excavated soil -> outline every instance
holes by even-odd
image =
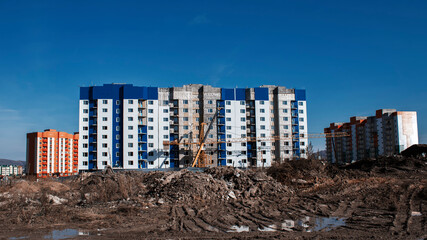
[[[210,239],[214,238],[245,239],[253,238],[266,239],[364,239],[368,238],[391,239],[425,239],[427,222],[427,165],[425,159],[394,157],[362,161],[349,165],[338,167],[320,161],[306,160],[289,161],[267,169],[243,170],[223,167],[206,169],[202,173],[185,170],[168,172],[142,172],[132,171],[85,173],[71,179],[30,181],[25,179],[14,179],[9,182],[3,182],[0,188],[0,235],[3,239],[38,238],[62,239],[66,237],[77,239],[128,239],[132,238],[171,239]]]

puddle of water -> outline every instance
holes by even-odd
[[[76,229],[65,229],[63,230],[54,230],[49,234],[44,236],[44,239],[47,239],[58,240],[70,238],[83,235],[89,235],[89,233],[80,231]]]
[[[411,216],[422,216],[422,213],[421,212],[413,211],[411,214]]]
[[[268,227],[258,228],[258,231],[267,232],[276,231],[277,228],[276,225],[269,225]]]
[[[234,225],[229,228],[231,229],[226,232],[249,232],[249,227],[247,226],[240,226]]]
[[[344,218],[332,217],[317,217],[319,218],[315,218],[315,226],[308,230],[315,231],[320,231],[325,229],[325,231],[329,231],[340,226],[344,226],[346,225],[345,220]]]

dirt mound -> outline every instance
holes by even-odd
[[[359,170],[367,172],[375,172],[382,173],[387,172],[404,171],[408,171],[427,170],[427,163],[426,159],[420,159],[407,157],[397,156],[392,157],[382,157],[375,159],[369,159],[358,161],[349,165],[341,167],[344,169]]]

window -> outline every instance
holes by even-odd
[[[288,109],[283,109],[283,113],[288,113]]]
[[[168,109],[163,109],[163,113],[168,113]]]
[[[165,122],[168,122],[169,120],[169,118],[165,117],[167,118],[163,118],[164,123]]]
[[[183,112],[186,113],[188,112],[188,108],[183,108]]]
[[[83,113],[88,113],[88,109],[83,109]]]
[[[107,135],[102,135],[102,139],[107,139]]]
[[[168,139],[169,137],[169,135],[163,135],[163,139]]]
[[[227,134],[227,138],[232,138],[232,135],[231,134]]]
[[[102,165],[106,166],[107,165],[107,161],[102,161]]]
[[[86,166],[88,165],[88,162],[87,161],[83,161],[83,165]]]
[[[116,100],[116,105],[120,105],[120,100]]]
[[[116,122],[120,122],[120,117],[116,117]]]
[[[168,126],[164,126],[163,129],[164,130],[169,130],[169,127]]]
[[[88,122],[88,118],[83,118],[83,122]]]
[[[148,135],[148,137],[149,139],[153,139],[155,137],[152,135]]]
[[[150,122],[153,122],[154,121],[153,118],[148,118],[149,123]]]
[[[265,130],[265,125],[262,125],[260,126],[261,130]]]
[[[148,130],[153,130],[154,129],[153,126],[148,126]]]
[[[120,153],[118,152],[116,152],[116,157],[120,157]]]
[[[153,161],[149,161],[149,165],[154,165],[154,162]],[[151,156],[152,156],[152,155],[151,154]]]
[[[108,104],[108,100],[102,100],[102,104]]]
[[[264,101],[260,101],[260,105],[264,105]]]
[[[245,109],[240,109],[240,113],[245,113]]]
[[[151,150],[148,154],[148,156],[154,156],[154,152],[152,151]]]
[[[226,126],[227,131],[228,130],[231,130],[231,126]]]
[[[241,154],[246,155],[246,151],[241,151]]]
[[[188,121],[188,117],[184,117],[183,120],[184,121]]]
[[[128,152],[128,156],[133,156],[133,152]]]
[[[102,117],[102,121],[107,121],[109,119],[106,117]]]
[[[241,134],[241,138],[245,138],[246,136],[246,134]]]
[[[240,105],[245,105],[245,101],[240,101]]]
[[[198,101],[195,102],[197,106],[198,105],[201,103]]]
[[[128,147],[131,148],[133,148],[133,143],[128,143]]]
[[[120,140],[120,135],[118,133],[116,136],[116,140]]]
[[[226,109],[226,113],[231,113],[231,109]]]
[[[232,152],[231,151],[227,151],[227,155],[232,155]]]
[[[84,125],[83,130],[88,130],[88,128],[89,127],[85,126]]]
[[[103,108],[102,111],[103,112],[108,112],[108,109],[107,108]]]
[[[284,142],[285,147],[286,146],[289,146],[289,142]]]
[[[227,143],[227,146],[230,147],[232,146],[232,143]]]
[[[103,143],[102,146],[103,148],[107,148],[108,146],[108,144],[107,143]]]
[[[241,126],[241,130],[246,130],[246,126]]]
[[[246,143],[241,143],[241,146],[245,147],[246,145]]]
[[[183,104],[188,104],[188,100],[183,100]]]
[[[305,154],[305,150],[303,148],[301,151],[302,154]]]
[[[300,123],[301,122],[304,122],[304,118],[299,118]]]
[[[243,123],[245,121],[245,117],[243,117],[240,119]]]
[[[84,105],[88,105],[89,103],[90,102],[86,100],[84,101],[83,102]]]
[[[133,109],[132,108],[128,108],[128,112],[133,112]]]
[[[188,138],[188,134],[183,134],[183,138]]]
[[[232,161],[231,159],[227,159],[227,163],[230,163],[231,165]]]
[[[231,105],[231,101],[226,101],[226,105]]]
[[[289,137],[289,135],[290,134],[286,133],[285,132],[284,137]]]
[[[128,165],[133,165],[133,161],[128,161]]]
[[[154,143],[149,143],[148,146],[150,147],[154,147]]]
[[[210,135],[207,137],[212,138],[214,137],[213,134],[208,134]]]
[[[128,100],[128,104],[133,104],[133,100]]]
[[[209,114],[210,113],[213,113],[213,109],[208,109]]]
[[[285,128],[283,129],[289,129],[289,126],[287,125],[282,126]]]
[[[83,157],[88,157],[88,153],[87,152],[83,152]]]
[[[299,129],[304,130],[304,126],[299,126]]]
[[[128,121],[133,121],[133,117],[128,117]]]
[[[184,130],[188,130],[189,128],[189,126],[188,125],[184,125],[183,128]]]
[[[300,106],[303,106],[303,102],[298,102],[299,107]]]
[[[282,103],[283,105],[287,105],[289,103],[287,101],[283,101]]]
[[[302,110],[297,111],[302,114],[305,112]]]
[[[128,139],[133,139],[133,135],[128,135]]]
[[[265,113],[265,109],[260,109],[260,113]]]
[[[231,121],[231,118],[226,118],[226,121]]]
[[[148,109],[148,113],[153,113],[154,112],[153,109]]]
[[[128,126],[128,130],[133,130],[133,126]]]
[[[154,103],[155,102],[151,100],[149,101],[148,102],[149,105],[153,105]]]
[[[265,117],[260,117],[260,121],[265,121]]]
[[[88,148],[88,144],[84,143],[83,146],[83,148]]]
[[[263,133],[259,135],[262,137],[263,138],[267,137],[266,136],[266,134]]]
[[[199,118],[197,116],[196,121],[199,122]]]
[[[199,109],[195,109],[195,113],[199,113]]]
[[[305,142],[301,142],[301,146],[305,146]]]
[[[102,130],[108,130],[108,127],[106,126],[102,126]]]
[[[209,99],[208,104],[213,104],[213,102],[214,101],[210,100]]]
[[[288,117],[283,117],[283,121],[288,121]]]
[[[105,157],[109,156],[108,155],[108,153],[106,152],[102,152],[102,156]]]
[[[163,103],[163,105],[168,105],[169,103],[169,101],[168,100],[164,100]]]

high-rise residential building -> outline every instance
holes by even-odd
[[[418,139],[417,116],[416,112],[406,111],[397,111],[394,109],[382,109],[376,111],[375,116],[363,117],[351,117],[350,122],[344,123],[331,123],[329,127],[324,129],[325,134],[346,132],[348,136],[344,137],[326,138],[327,160],[333,163],[348,163],[363,159],[374,158],[380,156],[387,156],[399,153],[414,144],[418,144]]]
[[[53,129],[48,129],[43,132],[35,132],[27,134],[27,145],[26,168],[27,174],[36,176],[39,178],[45,178],[55,176],[69,176],[78,174],[78,143],[79,135],[78,133],[70,134],[63,132],[58,132]]]
[[[91,170],[102,169],[109,165],[113,167],[128,169],[153,168],[173,168],[190,166],[198,151],[198,143],[203,135],[205,143],[204,150],[210,161],[209,166],[225,165],[239,167],[269,167],[272,162],[306,156],[307,136],[307,120],[305,90],[288,89],[275,86],[263,86],[256,88],[218,88],[207,85],[193,84],[169,88],[139,87],[128,84],[104,84],[103,86],[81,87],[79,107],[79,170]],[[169,142],[194,143],[186,145],[170,145]]]

